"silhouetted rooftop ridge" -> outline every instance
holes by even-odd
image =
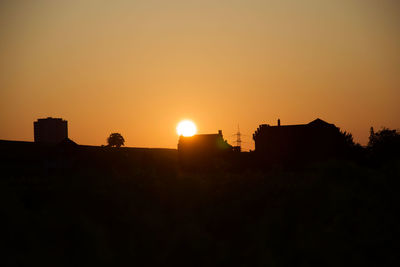
[[[199,133],[201,134],[196,134],[192,136],[184,137],[186,136],[180,136],[182,139],[182,137],[185,138],[189,138],[204,137],[216,137],[221,136],[222,138],[222,131],[220,130],[219,129],[218,133],[205,134]]]
[[[309,125],[334,125],[332,124],[331,124],[319,118],[316,119],[311,122],[307,124]]]
[[[47,118],[38,118],[37,121],[67,121],[61,118],[45,117]]]
[[[278,125],[262,124],[261,123],[260,127],[271,127],[275,128],[282,127],[301,127],[317,125],[333,125],[335,124],[331,124],[319,118],[316,119],[306,124],[295,124],[283,125],[278,123]]]

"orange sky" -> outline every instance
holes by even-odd
[[[193,119],[201,133],[211,133],[221,129],[228,140],[232,142],[238,123],[244,135],[245,148],[253,148],[251,136],[260,123],[275,124],[278,116],[284,124],[307,123],[318,117],[354,134],[356,142],[367,143],[370,126],[400,128],[400,3],[396,0],[308,0],[300,1],[279,0],[273,1],[259,0],[191,1],[187,0],[105,1],[1,0],[0,6],[0,139],[19,140],[33,140],[33,121],[38,118],[52,116],[69,120],[69,137],[80,144],[100,145],[106,143],[106,137],[112,132],[119,132],[125,137],[127,146],[176,148],[178,138],[174,127],[182,119]]]

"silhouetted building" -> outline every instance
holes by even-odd
[[[224,153],[232,151],[232,146],[228,144],[226,140],[223,139],[222,131],[220,129],[217,134],[199,134],[189,137],[180,136],[178,146],[178,150],[179,156],[181,160],[202,160],[224,154]]]
[[[300,161],[324,158],[336,155],[341,152],[345,144],[343,136],[338,128],[334,124],[330,124],[320,119],[317,119],[307,124],[295,125],[282,125],[278,118],[278,126],[272,126],[265,124],[260,125],[253,135],[255,143],[255,152],[259,155],[271,161]]]
[[[68,132],[67,121],[60,118],[53,118],[49,117],[44,119],[39,119],[34,122],[34,141],[38,143],[57,144],[68,138]]]

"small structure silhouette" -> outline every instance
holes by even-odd
[[[232,151],[232,147],[223,137],[222,132],[220,129],[217,134],[199,134],[189,137],[180,136],[178,146],[178,152],[181,163],[195,165],[200,165],[208,162],[213,159],[221,156],[227,153]]]
[[[37,143],[53,144],[57,144],[68,138],[68,130],[67,121],[60,118],[55,118],[50,117],[46,118],[40,119],[34,122],[34,141]]]
[[[193,136],[189,137],[180,136],[178,146],[178,151],[181,153],[189,154],[193,153],[197,154],[201,153],[212,154],[219,154],[219,153],[232,150],[232,146],[228,144],[226,140],[223,139],[222,131],[220,129],[217,134],[197,134]]]
[[[340,131],[340,129],[333,124],[328,123],[320,119],[317,119],[307,124],[295,125],[282,125],[279,118],[276,126],[271,126],[267,124],[261,124],[253,135],[255,143],[255,151],[258,155],[271,161],[280,162],[289,162],[311,160],[325,158],[338,155],[344,149],[345,143],[343,136]]]

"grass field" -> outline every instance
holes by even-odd
[[[40,147],[30,143],[0,141],[1,154],[0,209],[2,215],[1,248],[2,256],[0,266],[80,266],[86,265],[127,266],[287,266],[398,265],[398,254],[394,234],[400,230],[397,215],[399,196],[400,161],[395,159],[373,167],[348,161],[328,161],[292,169],[265,168],[261,169],[251,168],[231,169],[215,168],[190,171],[179,168],[177,150],[85,147],[69,148]]]

